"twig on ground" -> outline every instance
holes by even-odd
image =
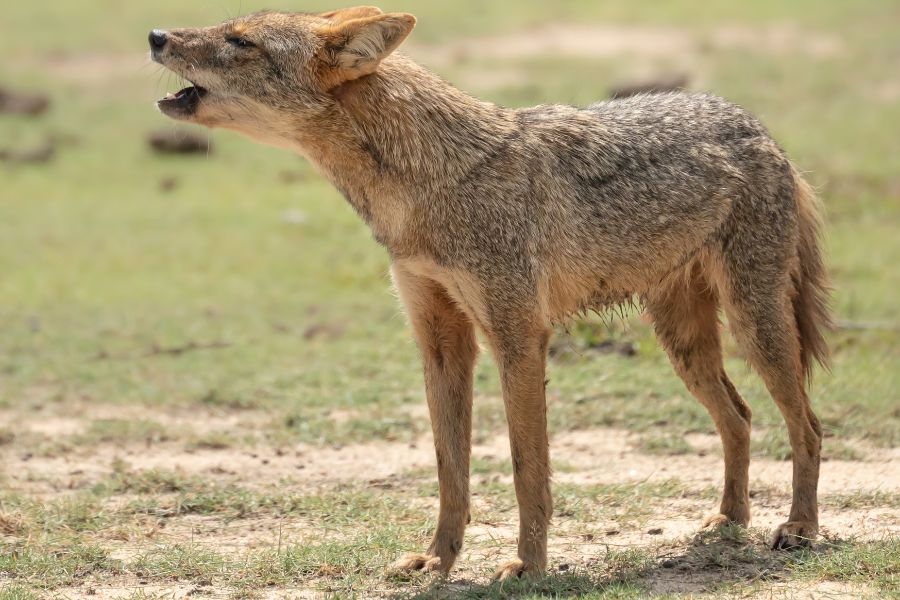
[[[142,354],[133,354],[111,355],[102,350],[95,355],[94,360],[132,360],[144,358],[149,358],[157,356],[180,356],[189,352],[211,350],[224,349],[232,347],[233,343],[225,341],[220,341],[208,343],[199,343],[191,341],[183,345],[168,347],[164,347],[154,344],[150,350]]]

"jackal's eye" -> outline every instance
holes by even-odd
[[[232,45],[236,47],[243,48],[253,48],[257,46],[254,43],[244,38],[236,36],[231,36],[227,38],[227,42]]]

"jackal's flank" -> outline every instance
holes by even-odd
[[[173,118],[238,131],[260,141],[293,149],[309,159],[339,188],[391,255],[393,276],[422,352],[440,484],[440,510],[434,540],[424,553],[405,556],[395,568],[449,571],[459,554],[469,514],[469,459],[476,330],[483,332],[500,368],[520,515],[518,558],[498,568],[497,577],[540,574],[547,566],[547,531],[552,511],[545,397],[545,361],[552,323],[590,309],[600,309],[638,296],[646,307],[678,374],[711,415],[724,443],[724,492],[719,511],[706,521],[710,525],[750,523],[748,476],[751,411],[724,372],[718,318],[720,307],[744,353],[763,379],[788,424],[794,466],[793,499],[789,520],[775,529],[774,548],[806,544],[818,531],[817,488],[822,432],[804,389],[814,359],[826,360],[827,284],[820,251],[818,207],[810,189],[763,126],[746,111],[714,96],[682,94],[648,95],[587,107],[549,106],[514,110],[473,99],[395,51],[416,25],[414,16],[358,7],[322,14],[259,13],[207,28],[151,32],[152,57],[194,85],[159,102],[160,111]]]

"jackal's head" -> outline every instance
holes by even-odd
[[[159,101],[158,108],[168,117],[209,126],[233,129],[269,143],[289,144],[291,140],[283,138],[299,128],[316,127],[316,118],[324,114],[335,102],[332,90],[346,82],[374,73],[380,62],[398,47],[415,26],[415,17],[407,14],[385,14],[375,7],[358,7],[320,14],[261,12],[211,27],[191,29],[153,30],[149,37],[152,59],[189,81],[192,85]]]

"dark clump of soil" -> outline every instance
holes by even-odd
[[[48,96],[40,94],[27,94],[0,87],[0,113],[5,113],[32,116],[37,116],[42,114],[47,111],[50,105],[50,100]]]
[[[629,97],[641,94],[649,94],[670,92],[683,90],[687,88],[689,81],[688,76],[683,74],[678,74],[674,75],[661,77],[655,80],[648,81],[624,83],[614,87],[610,91],[610,97],[615,99]]]
[[[159,180],[159,188],[161,192],[167,193],[172,192],[178,188],[179,182],[177,178],[173,177],[167,177]]]
[[[0,162],[16,163],[20,164],[31,163],[45,163],[50,161],[56,154],[56,148],[54,143],[49,141],[36,147],[23,149],[0,149]]]
[[[180,129],[154,131],[147,135],[147,142],[154,151],[161,154],[178,154],[182,155],[193,154],[200,154],[207,155],[212,151],[211,142],[207,136]]]

